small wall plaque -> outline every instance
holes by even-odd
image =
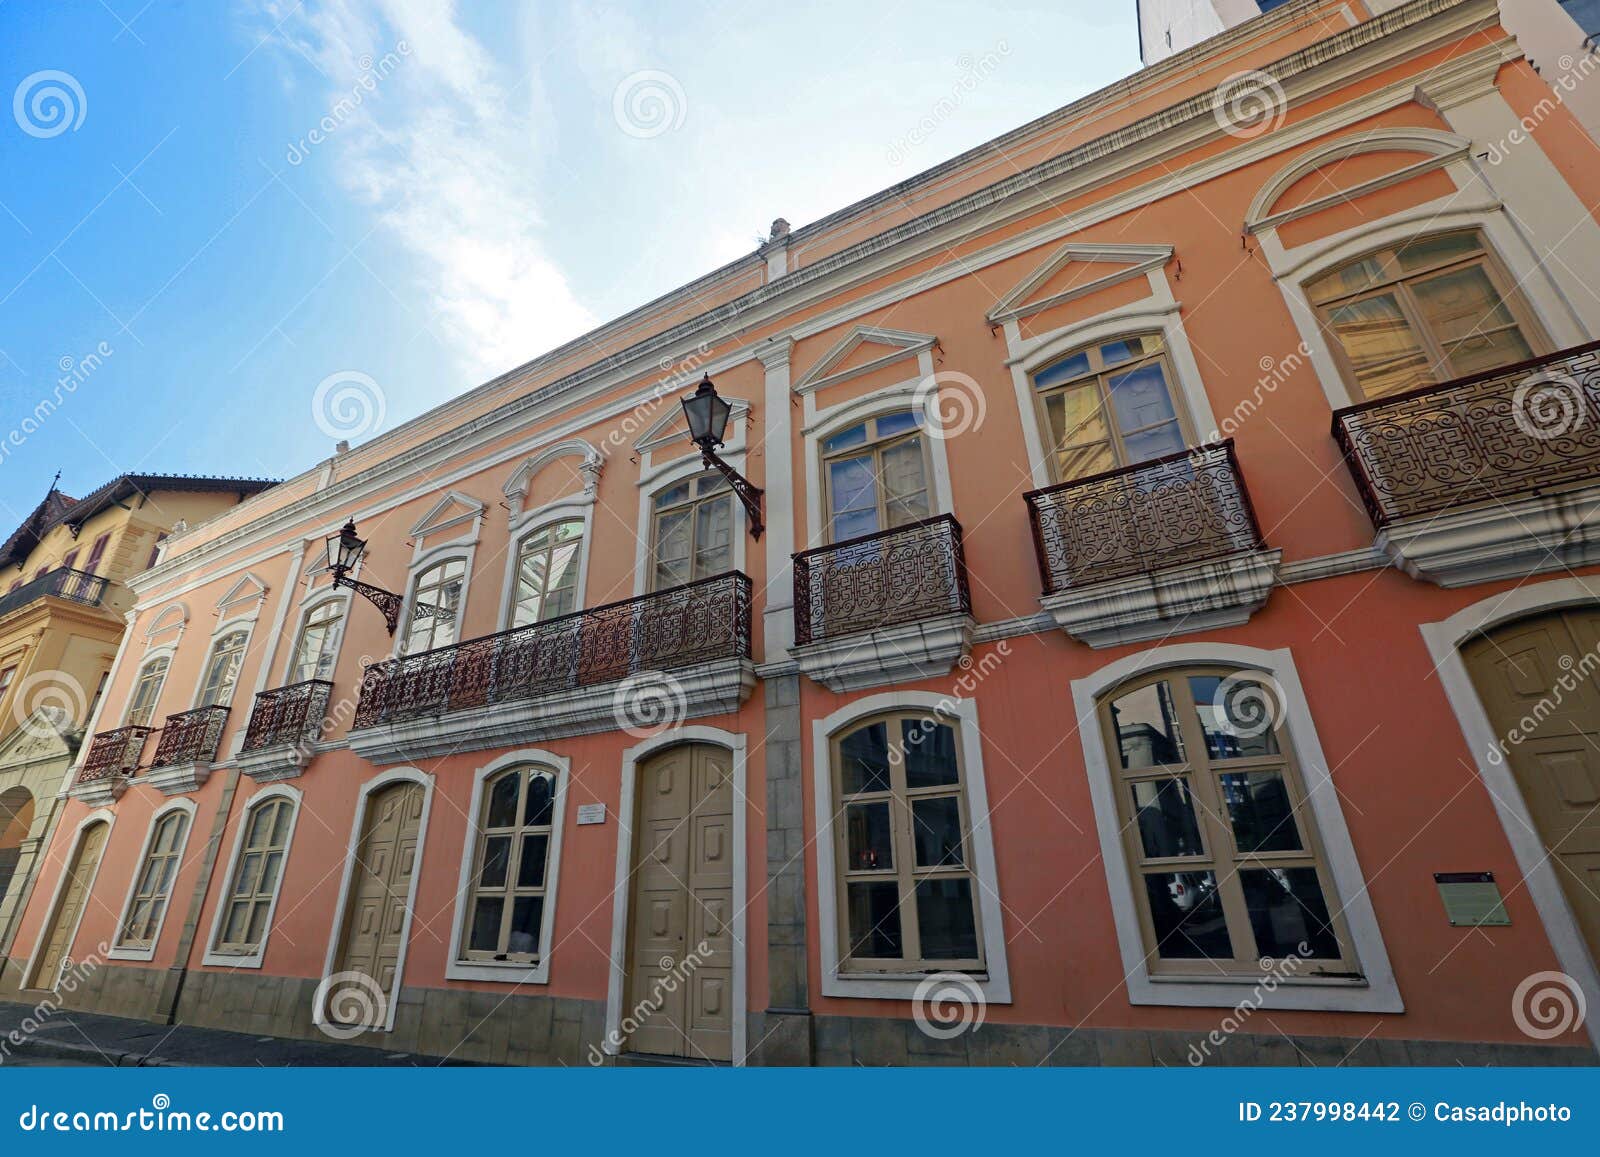
[[[577,813],[577,824],[582,825],[601,824],[605,823],[606,808],[604,802],[579,805]]]
[[[1502,926],[1512,924],[1504,908],[1502,896],[1491,872],[1465,872],[1461,873],[1435,873],[1435,879],[1450,925],[1464,927]]]

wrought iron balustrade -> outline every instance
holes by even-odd
[[[106,578],[72,568],[60,567],[22,585],[0,598],[0,617],[44,597],[54,597],[91,606],[100,605],[109,582]]]
[[[698,582],[570,614],[442,648],[372,664],[366,671],[353,723],[355,729],[566,692],[621,680],[640,672],[680,668],[718,660],[750,658],[751,580],[740,572],[729,572]]]
[[[1262,549],[1264,543],[1234,451],[1231,439],[1025,494],[1045,594]]]
[[[1555,491],[1600,478],[1600,344],[1596,342],[1501,369],[1342,409],[1334,414],[1333,430],[1374,526],[1381,528],[1397,520],[1431,516],[1458,507]]]
[[[285,744],[308,744],[315,741],[321,733],[333,684],[325,680],[310,680],[258,693],[240,751],[248,752]]]
[[[229,713],[228,707],[213,705],[167,716],[150,767],[158,768],[187,763],[206,763],[215,758]]]
[[[88,783],[116,776],[130,777],[137,770],[146,740],[152,729],[146,726],[132,725],[97,734],[93,738],[78,778],[78,783]]]
[[[960,524],[948,514],[793,555],[796,641],[801,645],[970,610],[970,596]]]

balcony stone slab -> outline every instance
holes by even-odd
[[[1283,553],[1278,549],[1239,553],[1212,560],[1063,590],[1040,598],[1043,605],[1066,633],[1095,649],[1238,625],[1247,621],[1265,602],[1276,581]]]
[[[1557,493],[1507,499],[1500,503],[1393,521],[1378,531],[1373,544],[1408,575],[1448,588],[1522,577],[1549,571],[1566,570],[1600,563],[1600,483]]]
[[[139,778],[140,782],[155,788],[166,796],[177,796],[197,791],[208,779],[213,765],[208,761],[186,761],[148,769]]]
[[[792,647],[791,654],[803,673],[816,682],[838,693],[947,675],[963,655],[970,651],[975,623],[970,614],[961,612]]]
[[[385,765],[463,752],[495,749],[568,736],[600,732],[668,729],[672,722],[735,712],[756,686],[755,666],[747,659],[727,659],[664,672],[642,672],[627,679],[459,711],[381,723],[348,732],[347,743],[352,751],[375,764]]]
[[[126,776],[118,774],[76,783],[69,790],[69,795],[91,807],[105,807],[114,803],[126,792],[128,780]]]
[[[309,745],[292,743],[283,743],[239,753],[235,761],[241,773],[263,785],[298,778],[309,763],[313,753]]]

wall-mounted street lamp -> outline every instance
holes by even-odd
[[[403,596],[349,577],[349,572],[358,565],[366,550],[366,541],[358,536],[353,519],[349,519],[338,534],[327,538],[327,567],[333,578],[333,586],[348,588],[366,598],[378,607],[384,616],[389,635],[395,634],[404,601]]]
[[[724,436],[733,405],[718,395],[709,375],[705,375],[694,394],[681,399],[691,439],[700,448],[703,464],[721,471],[747,512],[751,536],[758,541],[764,529],[761,512],[761,501],[764,491],[750,483],[716,454],[715,449],[724,445]]]

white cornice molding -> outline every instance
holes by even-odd
[[[1208,90],[831,254],[453,427],[448,420],[480,398],[572,356],[571,342],[373,440],[363,451],[386,442],[417,439],[434,429],[437,435],[159,564],[127,584],[140,595],[224,552],[287,530],[289,523],[324,520],[416,469],[420,460],[460,458],[472,444],[578,408],[596,396],[659,369],[659,363],[710,335],[738,336],[870,280],[876,280],[949,247],[948,234],[980,221],[993,232],[1063,198],[1147,168],[1153,154],[1191,149],[1224,133],[1213,114],[1214,92]],[[1496,0],[1417,0],[1328,37],[1260,70],[1277,79],[1293,104],[1302,104],[1468,32],[1498,25]],[[1162,177],[1036,234],[992,247],[985,265],[1081,230],[1102,220],[1412,100],[1419,87],[1413,76],[1294,126],[1237,145],[1223,154]],[[951,269],[917,277],[808,320],[787,336],[804,337],[981,267],[968,258]],[[690,300],[703,278],[577,341],[588,344],[613,337],[653,309],[664,312]],[[1501,41],[1462,56],[1457,65],[1488,54],[1503,62],[1521,56],[1513,42]],[[741,347],[703,367],[714,374],[759,356]],[[563,437],[596,421],[592,416],[546,437]],[[1195,59],[1185,52],[1165,63],[1192,67]],[[286,489],[315,478],[315,468],[284,484]],[[795,231],[796,240],[812,237],[815,227]],[[1131,92],[1147,71],[1122,84]]]

